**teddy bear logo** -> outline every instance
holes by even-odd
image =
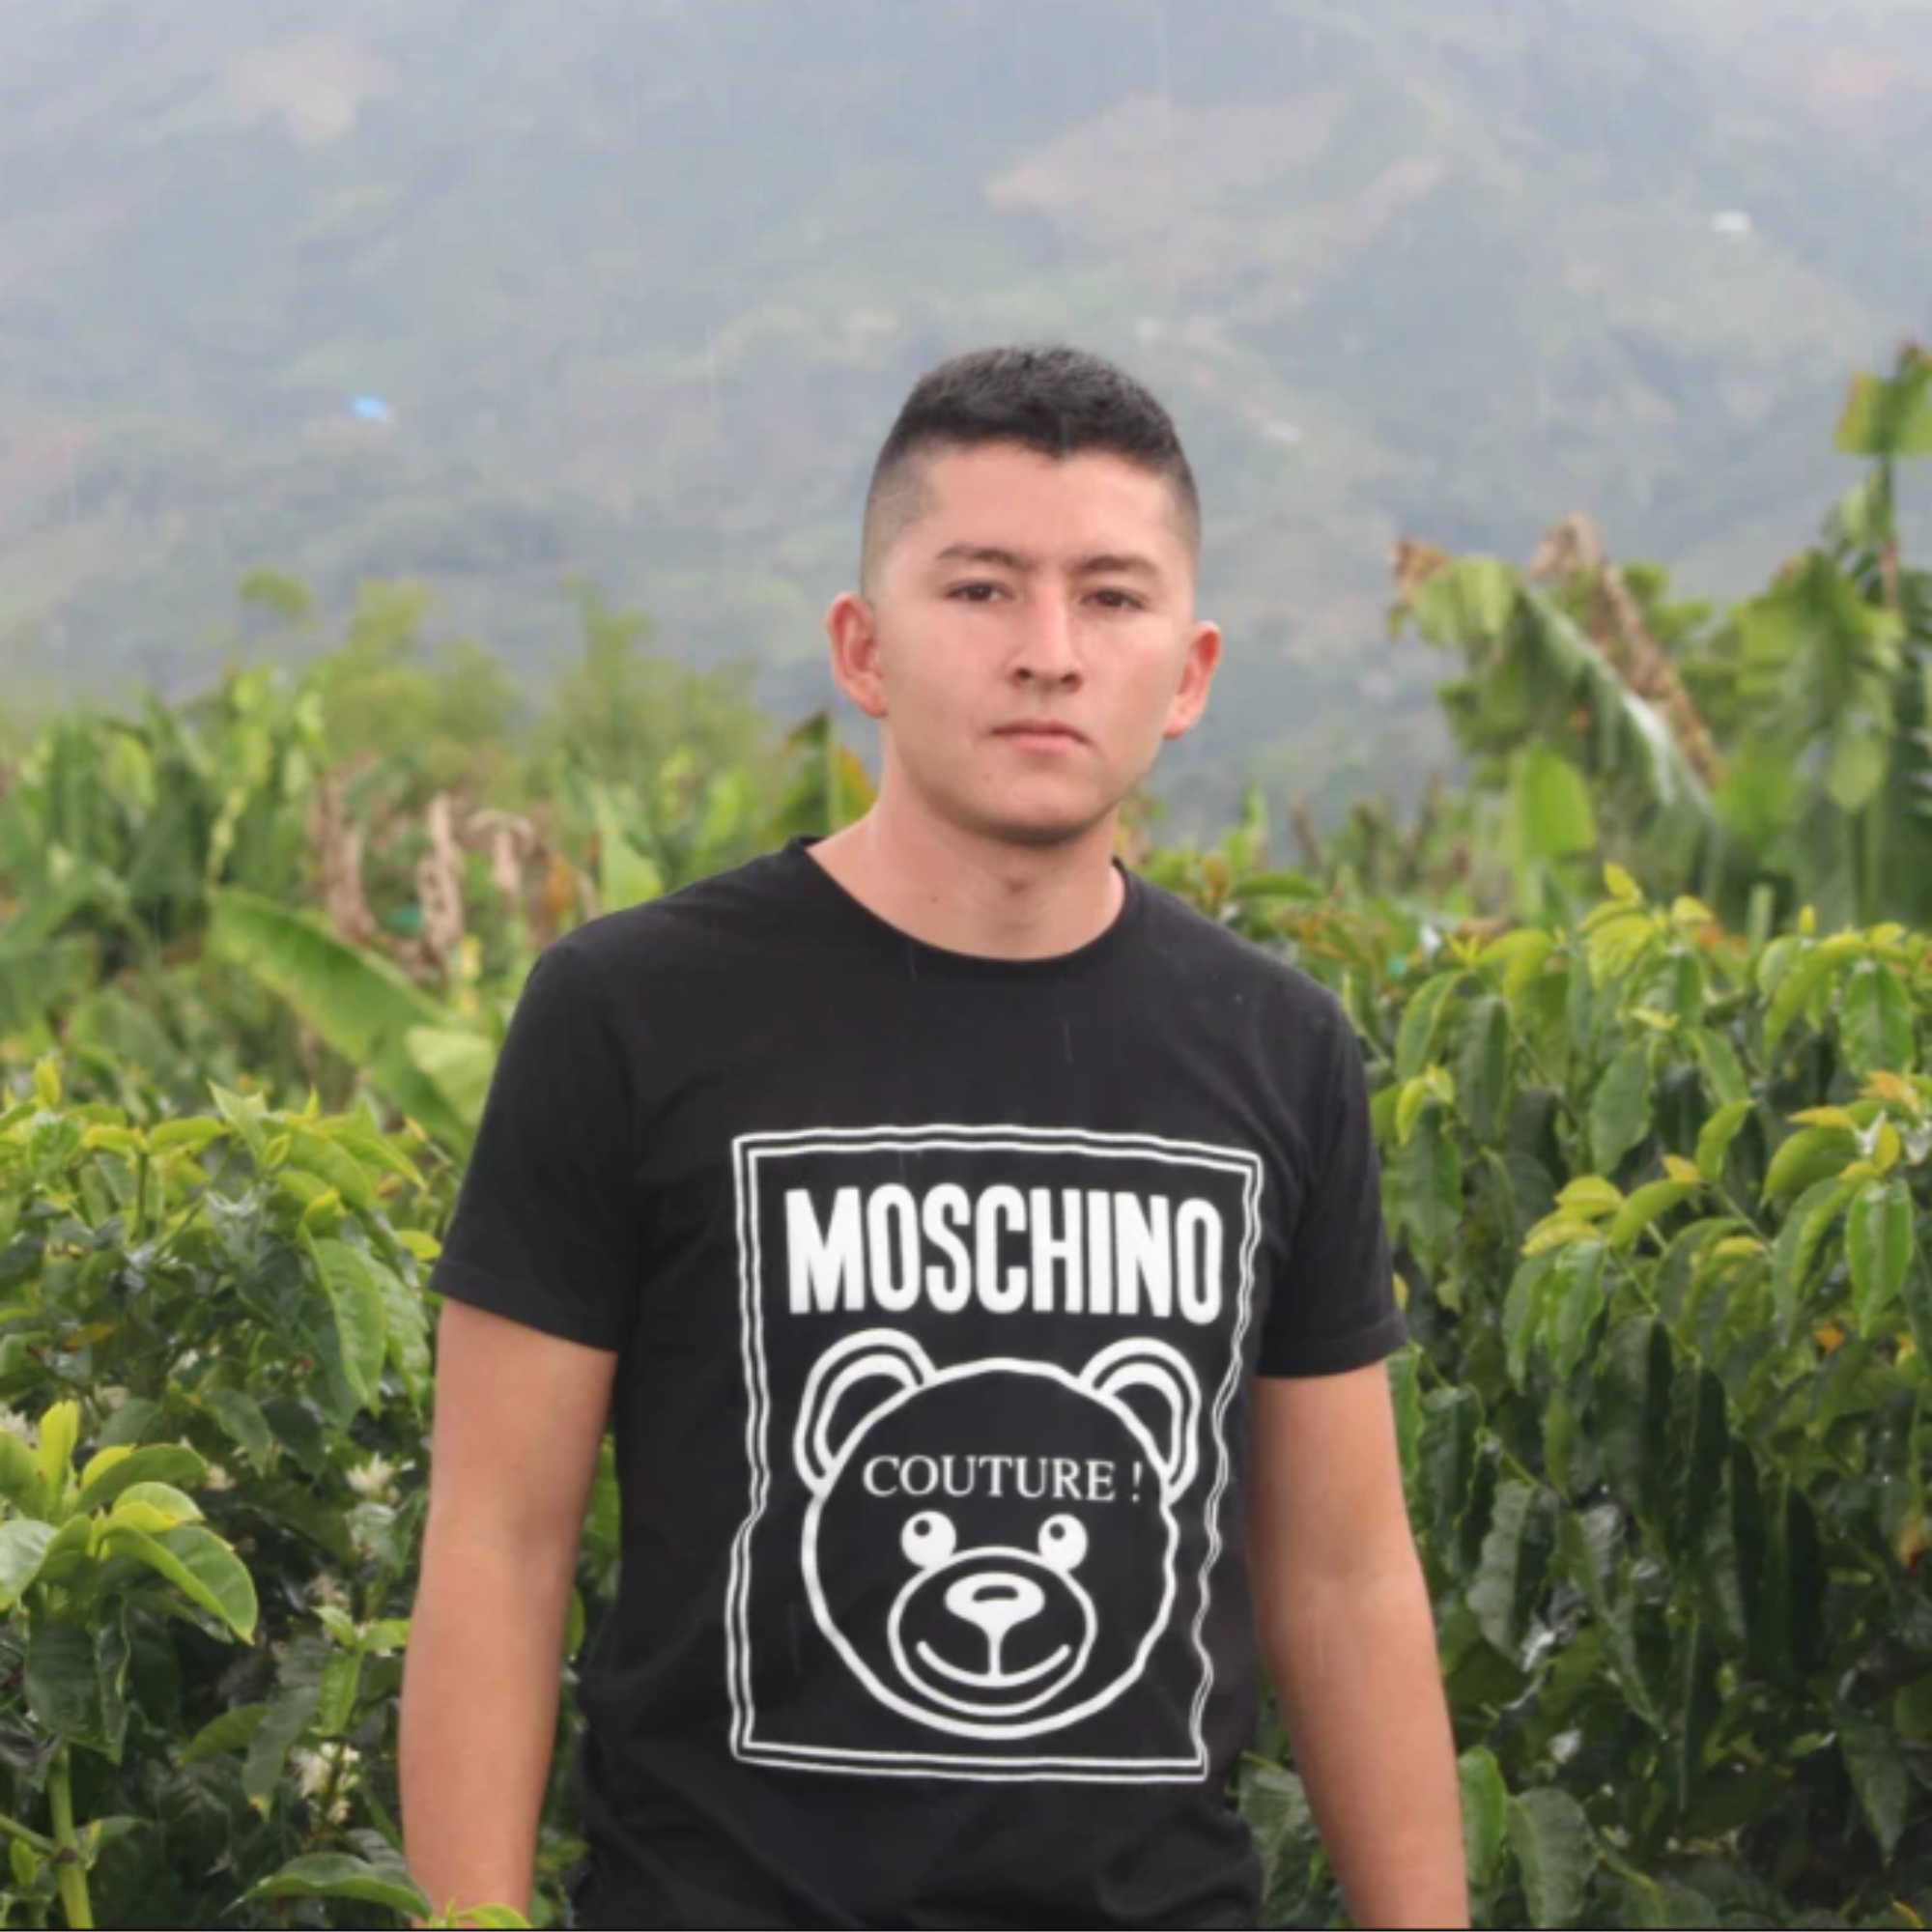
[[[817,1625],[873,1699],[931,1729],[976,1739],[1020,1739],[1061,1729],[1110,1705],[1139,1679],[1174,1607],[1179,1531],[1175,1509],[1198,1475],[1199,1387],[1187,1360],[1165,1342],[1136,1337],[1103,1348],[1077,1376],[1052,1363],[997,1357],[938,1370],[917,1342],[894,1330],[872,1329],[844,1338],[816,1361],[806,1386],[794,1436],[795,1463],[811,1495],[803,1530],[802,1570]]]

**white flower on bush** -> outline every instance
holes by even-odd
[[[397,1472],[395,1467],[380,1455],[372,1455],[364,1463],[347,1472],[347,1480],[351,1488],[367,1501],[385,1502],[394,1499],[394,1479]]]
[[[340,1579],[330,1573],[321,1572],[312,1579],[309,1589],[310,1601],[317,1609],[329,1608],[347,1614],[351,1606],[349,1596]]]
[[[348,1795],[355,1784],[360,1754],[352,1745],[328,1741],[313,1751],[298,1748],[290,1754],[298,1789],[304,1799],[314,1801],[332,1788],[334,1793],[327,1811],[329,1823],[345,1824],[350,1814]]]
[[[34,1449],[39,1447],[38,1429],[36,1425],[11,1408],[0,1406],[0,1428]]]
[[[212,1463],[207,1465],[202,1487],[212,1491],[225,1491],[233,1488],[233,1478],[225,1466],[218,1463]]]
[[[121,1409],[129,1396],[128,1389],[120,1385],[107,1385],[97,1390],[97,1400],[103,1410],[111,1414]]]

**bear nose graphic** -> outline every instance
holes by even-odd
[[[1039,1614],[1045,1605],[1045,1593],[1030,1578],[1009,1573],[991,1572],[956,1580],[946,1591],[944,1601],[949,1611],[979,1628],[984,1634],[993,1657],[997,1660],[1005,1635],[1016,1626]]]

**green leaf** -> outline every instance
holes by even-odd
[[[1858,1157],[1857,1136],[1840,1126],[1803,1126],[1780,1143],[1769,1163],[1761,1197],[1768,1202],[1799,1194],[1824,1179],[1837,1176]]]
[[[1774,1247],[1772,1276],[1774,1306],[1781,1335],[1787,1342],[1795,1336],[1817,1257],[1843,1208],[1861,1184],[1856,1180],[1824,1179],[1807,1188],[1793,1207]]]
[[[1865,370],[1855,374],[1835,436],[1836,447],[1844,453],[1874,458],[1896,458],[1932,454],[1932,362],[1920,352],[1909,351],[1901,356],[1898,370],[1889,378]]]
[[[115,1526],[110,1520],[103,1545],[108,1553],[134,1557],[173,1583],[185,1595],[245,1640],[251,1638],[258,1613],[256,1593],[247,1568],[221,1538],[200,1524],[185,1524],[152,1535],[139,1530]]]
[[[1593,1417],[1605,1480],[1628,1506],[1655,1524],[1664,1513],[1665,1447],[1673,1370],[1670,1341],[1662,1323],[1647,1316],[1626,1320],[1612,1329],[1604,1348],[1593,1389]]]
[[[1508,1792],[1497,1761],[1489,1749],[1477,1746],[1458,1758],[1458,1776],[1461,1793],[1465,1862],[1472,1885],[1479,1889],[1488,1887],[1495,1878],[1506,1839],[1508,1817]]]
[[[245,1797],[258,1812],[266,1816],[281,1782],[288,1753],[304,1733],[319,1708],[319,1687],[312,1684],[282,1691],[269,1704],[249,1742],[241,1780]]]
[[[1720,1184],[1723,1179],[1724,1164],[1730,1148],[1751,1113],[1753,1104],[1748,1098],[1725,1102],[1707,1120],[1699,1135],[1695,1152],[1695,1166],[1713,1184]]]
[[[1838,1726],[1840,1750],[1861,1812],[1879,1847],[1881,1858],[1889,1863],[1905,1827],[1910,1801],[1911,1779],[1906,1761],[1895,1738],[1885,1725],[1864,1712],[1847,1710],[1841,1714]]]
[[[1435,976],[1414,992],[1405,1008],[1398,1033],[1396,1055],[1396,1079],[1405,1082],[1418,1077],[1432,1062],[1434,1044],[1445,1004],[1466,979],[1466,973],[1460,969]]]
[[[1766,1055],[1770,1056],[1790,1027],[1808,1009],[1815,994],[1844,967],[1845,957],[1818,946],[1806,952],[1779,981],[1764,1012],[1764,1043]]]
[[[40,1440],[34,1459],[38,1506],[35,1513],[50,1520],[57,1520],[64,1510],[66,1489],[71,1477],[71,1456],[78,1439],[80,1415],[77,1404],[70,1400],[54,1404],[43,1413],[39,1423]]]
[[[104,1508],[134,1485],[149,1483],[198,1486],[207,1480],[207,1467],[202,1458],[190,1448],[175,1445],[151,1445],[130,1449],[106,1449],[91,1459],[83,1472],[75,1507],[90,1511]]]
[[[1932,1360],[1932,1265],[1922,1251],[1916,1251],[1909,1263],[1902,1286],[1903,1297],[1918,1352],[1923,1359]]]
[[[109,1525],[126,1521],[135,1527],[152,1528],[170,1527],[179,1522],[203,1520],[203,1513],[193,1499],[170,1484],[150,1482],[131,1485],[117,1497],[108,1517]],[[151,1524],[146,1518],[160,1519]]]
[[[366,1211],[375,1202],[375,1188],[368,1172],[355,1155],[332,1140],[297,1124],[289,1129],[289,1144],[284,1159],[286,1164],[322,1179],[355,1208]]]
[[[1555,1540],[1553,1497],[1533,1485],[1514,1480],[1499,1485],[1474,1579],[1466,1599],[1484,1635],[1499,1653],[1517,1662],[1524,1640],[1528,1618],[1543,1581]]]
[[[1517,1268],[1505,1298],[1501,1321],[1506,1368],[1513,1385],[1520,1389],[1525,1383],[1530,1355],[1544,1321],[1548,1297],[1554,1285],[1555,1252],[1544,1252],[1528,1259]]]
[[[14,1518],[0,1525],[0,1609],[10,1608],[33,1584],[56,1533],[53,1525],[32,1519]]]
[[[1691,1035],[1692,1046],[1709,1078],[1713,1094],[1721,1106],[1726,1107],[1749,1100],[1749,1086],[1737,1052],[1725,1036],[1710,1028],[1700,1028]]]
[[[1556,1196],[1556,1203],[1568,1215],[1584,1220],[1599,1219],[1622,1209],[1626,1196],[1614,1183],[1600,1176],[1579,1176],[1567,1183]]]
[[[1636,1041],[1624,1047],[1610,1063],[1591,1100],[1589,1119],[1592,1165],[1601,1173],[1610,1173],[1630,1150],[1642,1140],[1648,1129],[1652,1096],[1652,1072],[1648,1041]]]
[[[1513,847],[1520,860],[1531,862],[1554,860],[1594,851],[1598,841],[1596,820],[1588,786],[1575,765],[1546,744],[1534,740],[1518,749],[1512,774],[1510,824]]]
[[[321,1679],[319,1703],[315,1722],[318,1730],[324,1737],[337,1737],[346,1732],[352,1722],[360,1683],[363,1659],[359,1650],[336,1650],[325,1662]]]
[[[1630,1196],[1611,1223],[1608,1236],[1611,1247],[1621,1250],[1631,1247],[1653,1223],[1697,1191],[1697,1183],[1670,1180],[1660,1180],[1640,1186]]]
[[[375,1267],[361,1251],[334,1238],[314,1240],[312,1248],[340,1339],[344,1370],[359,1404],[373,1413],[380,1405],[381,1374],[386,1350],[386,1322],[384,1292]]]
[[[1418,1122],[1406,1147],[1401,1149],[1394,1166],[1397,1204],[1407,1226],[1425,1255],[1438,1255],[1455,1232],[1463,1217],[1463,1174],[1460,1154],[1448,1130],[1439,1106],[1431,1106]]]
[[[1463,1042],[1456,1068],[1456,1088],[1460,1109],[1478,1140],[1487,1143],[1499,1137],[1509,1071],[1509,1010],[1505,999],[1488,994],[1470,1005],[1464,1023]]]
[[[1582,1361],[1589,1338],[1607,1302],[1603,1282],[1609,1251],[1601,1240],[1585,1240],[1573,1243],[1558,1251],[1551,1286],[1546,1297],[1545,1337],[1554,1374],[1566,1382]]]
[[[7,1430],[0,1428],[0,1495],[19,1509],[30,1510],[39,1499],[39,1478],[34,1453],[23,1440]]]
[[[409,1056],[405,1042],[412,1029],[448,1027],[450,1016],[385,959],[346,943],[311,916],[239,888],[217,886],[207,895],[211,912],[208,946],[214,954],[248,971],[287,1002],[351,1065],[366,1068],[385,1096],[447,1146],[467,1146],[471,1130]]]
[[[1573,1797],[1555,1788],[1539,1788],[1510,1801],[1508,1833],[1521,1874],[1531,1923],[1544,1928],[1565,1927],[1577,1922],[1599,1855],[1585,1815]]]
[[[1702,1778],[1704,1748],[1719,1713],[1722,1702],[1718,1680],[1719,1657],[1701,1621],[1693,1617],[1688,1630],[1679,1635],[1673,1662],[1670,1724],[1667,1750],[1675,1809],[1680,1817],[1688,1810]]]
[[[227,1434],[242,1449],[258,1471],[266,1471],[272,1460],[274,1449],[273,1437],[259,1404],[242,1390],[216,1388],[202,1392],[200,1400]]]
[[[70,1624],[43,1625],[29,1636],[24,1662],[24,1684],[28,1704],[39,1723],[57,1735],[93,1742],[103,1737],[106,1725],[96,1643],[88,1630]]]
[[[1853,1201],[1849,1215],[1847,1256],[1856,1296],[1855,1311],[1860,1331],[1869,1334],[1902,1290],[1914,1254],[1912,1201],[1902,1180],[1868,1185]]]
[[[1903,982],[1890,966],[1867,957],[1854,967],[1844,988],[1840,1034],[1848,1063],[1862,1081],[1877,1071],[1908,1072],[1916,1064],[1915,1031],[1912,1002]]]
[[[403,1870],[380,1867],[347,1854],[327,1853],[302,1855],[255,1886],[244,1896],[251,1899],[340,1897],[384,1907],[405,1917],[428,1919],[434,1916],[433,1904]]]
[[[270,1708],[266,1702],[233,1707],[205,1725],[180,1753],[180,1764],[190,1765],[212,1757],[244,1749],[251,1744]]]

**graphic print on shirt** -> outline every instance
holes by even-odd
[[[1203,1719],[1214,1679],[1204,1634],[1233,1469],[1229,1430],[1252,1321],[1261,1170],[1251,1153],[1139,1136],[1007,1128],[938,1127],[746,1136],[735,1147],[751,1496],[733,1554],[726,1634],[737,1755],[807,1770],[991,1777],[1191,1781],[1207,1775]]]

